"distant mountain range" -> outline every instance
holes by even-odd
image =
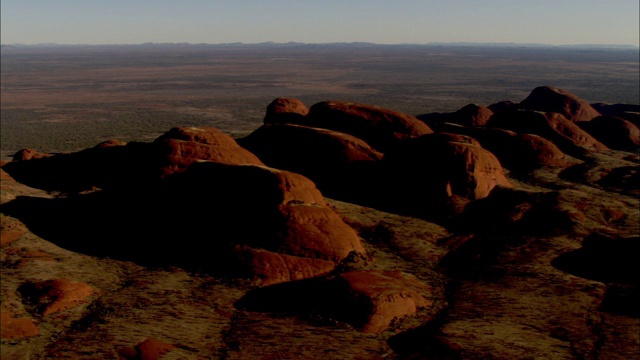
[[[366,42],[349,42],[315,43],[290,42],[282,43],[273,42],[251,43],[236,42],[230,43],[189,43],[185,42],[177,43],[161,43],[149,42],[140,44],[62,44],[52,43],[30,44],[2,44],[1,47],[4,50],[15,48],[34,47],[85,47],[142,46],[146,47],[161,46],[179,46],[183,47],[202,46],[272,46],[276,47],[291,46],[346,46],[350,47],[377,46],[451,46],[462,47],[466,46],[499,47],[556,48],[593,49],[607,49],[638,50],[638,46],[627,44],[578,44],[556,45],[536,43],[505,43],[493,42],[487,43],[465,42],[439,42],[421,43],[381,44]]]

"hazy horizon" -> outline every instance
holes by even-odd
[[[528,47],[581,48],[585,47],[625,49],[640,49],[640,46],[631,44],[600,44],[596,43],[562,44],[530,43],[502,42],[440,42],[418,43],[386,43],[364,42],[293,42],[295,41],[283,42],[266,41],[253,43],[243,42],[205,43],[177,42],[156,42],[134,43],[96,43],[92,44],[88,43],[56,43],[52,42],[48,43],[0,43],[3,46],[45,47],[49,46],[72,47],[82,46],[97,47],[124,46],[168,45],[203,46],[238,45],[320,45],[318,46],[335,44],[356,45],[362,44],[376,46],[469,46],[508,47],[512,46],[517,47]]]
[[[254,44],[268,42],[282,43],[293,42],[314,44],[364,42],[380,44],[483,43],[506,44],[535,44],[557,46],[587,45],[640,46],[640,6],[637,0],[614,0],[606,2],[589,0],[539,1],[534,3],[521,0],[491,0],[480,3],[469,0],[436,1],[400,0],[394,2],[354,0],[350,1],[329,0],[321,3],[287,0],[269,0],[219,1],[187,0],[180,2],[141,0],[133,2],[118,0],[107,2],[87,2],[76,0],[64,0],[48,3],[32,0],[2,0],[1,5],[1,34],[0,43],[32,45],[43,44],[78,45],[128,45],[150,43],[168,43],[213,44],[236,43]]]

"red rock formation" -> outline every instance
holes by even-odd
[[[413,116],[399,112],[370,105],[352,102],[330,101],[324,101],[313,105],[310,109],[304,124],[309,126],[323,128],[350,134],[363,140],[374,148],[383,152],[396,144],[398,140],[415,137],[433,132],[427,125]]]
[[[303,117],[308,114],[309,110],[300,100],[293,98],[275,98],[267,107],[266,114],[264,120],[264,124],[287,123],[300,123]]]
[[[24,224],[18,220],[10,217],[2,216],[0,218],[0,246],[3,247],[25,235],[29,231]]]
[[[616,116],[599,116],[587,122],[578,122],[577,124],[595,138],[611,149],[634,152],[638,151],[640,147],[640,131],[636,125],[628,121]]]
[[[111,139],[102,142],[93,147],[99,149],[103,149],[118,146],[124,146],[128,143],[115,139]]]
[[[482,145],[474,138],[470,136],[465,135],[456,133],[442,132],[437,132],[429,136],[433,141],[450,142],[455,142],[467,144],[479,147]]]
[[[239,139],[238,143],[256,155],[269,166],[299,173],[313,180],[323,193],[329,196],[344,199],[353,198],[360,193],[364,193],[362,185],[371,181],[373,168],[382,157],[381,153],[373,149],[362,140],[347,134],[325,129],[314,128],[297,125],[274,124],[261,127],[245,138]]]
[[[262,279],[262,284],[271,284],[325,274],[352,252],[365,253],[356,232],[345,224],[340,217],[327,206],[322,195],[310,180],[298,174],[262,166],[244,165],[228,165],[210,162],[200,162],[193,165],[180,177],[176,178],[171,186],[181,190],[174,194],[178,202],[175,207],[189,208],[191,199],[210,204],[224,210],[215,217],[220,238],[217,243],[225,241],[235,246],[234,254],[239,258],[238,266],[252,279]],[[189,220],[197,223],[210,221],[208,215],[190,216]]]
[[[494,113],[504,112],[509,111],[515,111],[519,109],[519,105],[509,100],[504,100],[506,101],[500,101],[496,103],[489,105],[488,108],[490,110]]]
[[[0,321],[0,338],[5,339],[13,339],[33,337],[39,335],[40,332],[33,319],[29,318],[14,318],[12,313],[8,312],[2,311]]]
[[[568,231],[572,230],[573,224],[572,216],[561,208],[559,204],[559,192],[533,192],[504,187],[496,186],[487,197],[469,203],[456,223],[458,232],[480,234],[486,232],[501,233],[506,234],[511,233],[520,234],[524,233],[545,234]],[[479,249],[475,248],[470,254]]]
[[[476,145],[460,142],[448,141],[452,136],[436,133],[408,141],[396,151],[385,156],[384,161],[390,172],[392,180],[397,178],[396,190],[405,198],[418,202],[423,202],[425,206],[433,200],[443,200],[455,195],[470,199],[478,199],[486,196],[495,185],[511,186],[509,182],[504,176],[500,163],[492,153]]]
[[[530,168],[536,168],[542,166],[565,167],[570,165],[565,154],[561,152],[559,148],[550,141],[537,135],[527,134],[515,134],[515,150],[521,149],[522,156],[521,161],[530,164]]]
[[[87,284],[80,282],[74,282],[68,279],[54,279],[50,280],[23,284],[18,290],[27,301],[33,304],[37,305],[37,311],[45,316],[71,308],[87,302],[87,298],[97,293],[96,290]]]
[[[169,344],[159,340],[151,338],[147,338],[133,347],[121,349],[118,352],[119,356],[125,359],[140,360],[159,360],[167,353],[177,348],[175,345]]]
[[[140,182],[147,182],[153,174],[157,179],[157,169],[152,166],[156,164],[150,151],[150,144],[136,143],[125,144],[117,141],[108,141],[78,152],[57,154],[50,156],[44,156],[22,157],[23,160],[17,160],[8,163],[2,168],[17,181],[31,187],[50,191],[77,192],[99,188],[106,188]]]
[[[245,246],[240,246],[236,248],[236,255],[240,257],[244,265],[245,270],[253,281],[260,280],[260,285],[265,286],[291,281],[300,280],[328,274],[335,268],[336,264],[335,262],[327,260],[288,255],[262,249],[258,249]]]
[[[449,124],[445,124],[440,128],[443,130],[466,135],[479,141],[483,148],[487,149],[495,155],[503,166],[513,171],[527,171],[538,168],[542,166],[561,167],[565,167],[569,165],[568,157],[554,144],[550,141],[537,135],[527,134],[518,134],[512,131],[494,128],[475,128]]]
[[[353,251],[360,253],[366,253],[354,231],[334,212],[329,208],[316,204],[291,202],[280,206],[280,215],[285,222],[283,229],[278,235],[278,239],[282,242],[277,246],[277,250],[287,254],[312,258],[316,258],[338,262],[346,257]]]
[[[347,134],[325,129],[288,124],[262,126],[247,137],[237,140],[241,145],[260,157],[267,165],[278,168],[287,169],[294,171],[317,167],[322,171],[327,171],[338,166],[351,165],[356,162],[363,161],[376,161],[382,159],[382,154],[372,148],[362,140]]]
[[[241,147],[229,136],[214,128],[189,127],[172,129],[156,139],[154,143],[124,143],[114,140],[101,143],[92,148],[69,154],[59,154],[49,157],[37,156],[28,151],[19,152],[21,160],[30,159],[29,161],[12,161],[2,168],[19,181],[27,185],[46,190],[77,192],[99,188],[127,187],[140,185],[147,186],[161,178],[184,170],[194,162],[202,160],[233,164],[246,164],[263,165],[257,157]]]
[[[499,113],[494,115],[487,125],[488,127],[509,130],[522,134],[531,134],[538,135],[552,142],[563,152],[573,156],[578,156],[585,151],[598,151],[607,149],[607,147],[598,141],[574,123],[568,120],[562,115],[558,113],[548,113],[522,110],[524,111],[519,111]]]
[[[339,315],[365,333],[378,333],[386,330],[393,320],[412,314],[420,309],[433,305],[424,296],[432,293],[432,289],[413,276],[399,271],[370,271],[357,271],[344,273],[331,280],[330,291],[336,291],[330,295],[335,297],[335,310]]]
[[[493,114],[494,112],[487,107],[474,104],[470,104],[466,106],[453,113],[449,121],[460,125],[474,127],[485,126]]]
[[[487,196],[491,189],[496,185],[511,186],[508,180],[504,177],[500,163],[492,153],[479,147],[460,143],[451,142],[448,146],[448,157],[451,162],[448,166],[447,172],[449,173],[449,183],[451,187],[451,192],[471,199],[478,199]]]
[[[44,158],[52,156],[52,154],[43,153],[33,149],[23,149],[14,154],[13,159],[14,161],[18,161]]]
[[[228,164],[242,164],[263,165],[263,163],[254,155],[241,147],[229,136],[214,128],[208,127],[186,127],[181,128],[174,128],[169,131],[158,138],[154,142],[158,152],[164,159],[162,162],[162,176],[166,176],[177,172],[183,172],[191,163],[201,160],[211,161]]]
[[[601,115],[598,111],[593,108],[589,103],[568,91],[562,89],[546,86],[541,86],[533,90],[530,95],[519,104],[520,108],[529,110],[560,113],[570,121],[588,121],[596,117]]]

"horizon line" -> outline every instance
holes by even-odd
[[[537,43],[501,42],[438,42],[416,43],[380,43],[360,41],[342,42],[301,42],[291,41],[285,42],[265,41],[261,42],[246,43],[244,42],[230,42],[208,43],[201,42],[197,43],[185,42],[155,42],[133,43],[99,43],[95,44],[87,43],[16,43],[0,44],[3,47],[11,46],[20,47],[45,46],[70,46],[140,46],[165,45],[199,46],[232,45],[334,45],[338,44],[343,45],[366,45],[389,46],[437,46],[446,45],[469,46],[475,45],[494,46],[525,46],[548,47],[587,47],[610,48],[629,48],[640,49],[640,45],[630,44],[613,44],[591,43],[559,44]]]

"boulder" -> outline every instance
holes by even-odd
[[[357,234],[326,204],[322,195],[308,178],[292,172],[254,165],[231,165],[209,162],[198,162],[190,167],[183,175],[172,180],[165,199],[171,208],[192,209],[194,211],[174,219],[179,222],[189,222],[202,225],[190,230],[194,235],[202,232],[211,225],[205,224],[215,224],[215,230],[208,245],[212,252],[203,257],[202,262],[216,266],[213,260],[219,258],[222,264],[231,259],[229,266],[232,271],[255,280],[261,280],[263,285],[305,278],[327,273],[351,253],[365,253]],[[195,203],[209,204],[210,210],[201,214],[196,208]]]
[[[463,142],[451,141],[453,136],[440,133],[435,133],[407,141],[395,151],[387,154],[383,161],[395,194],[393,197],[411,202],[427,204],[448,199],[454,195],[469,199],[477,199],[485,197],[495,185],[512,186],[503,174],[502,167],[495,155],[479,146],[474,140]]]
[[[310,108],[304,125],[328,129],[349,134],[363,140],[377,150],[384,152],[395,145],[403,139],[416,137],[434,132],[426,124],[415,117],[401,112],[360,103],[336,101],[324,101],[315,104]]]
[[[161,178],[174,173],[184,171],[191,163],[201,160],[211,161],[228,164],[241,164],[264,165],[257,157],[237,144],[234,139],[215,128],[207,127],[184,127],[171,129],[153,142],[159,157],[162,157],[161,164]]]
[[[206,127],[184,127],[172,129],[159,137],[152,143],[141,143],[137,142],[125,143],[115,140],[103,142],[91,148],[76,152],[49,156],[34,155],[29,151],[22,151],[20,159],[6,164],[3,169],[19,182],[40,189],[73,193],[87,190],[144,186],[149,186],[161,178],[183,171],[192,163],[203,160],[231,164],[243,164],[264,165],[257,157],[238,145],[231,137],[214,128]]]
[[[453,113],[451,117],[450,122],[465,126],[474,127],[485,126],[493,114],[494,112],[487,107],[474,104],[469,104],[464,107]]]
[[[14,241],[18,240],[20,238],[24,235],[28,233],[28,230],[24,224],[18,220],[14,218],[2,215],[0,215],[0,247],[3,247]]]
[[[27,160],[44,158],[52,156],[54,154],[43,153],[36,150],[27,148],[28,149],[23,149],[14,154],[13,159],[15,161],[20,161]]]
[[[264,120],[264,124],[287,123],[292,123],[294,124],[302,122],[304,117],[308,114],[309,110],[300,100],[293,98],[276,98],[267,106],[266,113]]]
[[[554,234],[560,232],[572,230],[574,222],[570,214],[562,210],[559,201],[559,192],[552,191],[548,192],[534,192],[510,188],[496,185],[486,197],[469,203],[462,214],[455,219],[453,228],[462,233],[489,234]]]
[[[483,148],[487,149],[497,157],[502,166],[512,171],[521,172],[526,172],[543,166],[556,167],[566,167],[570,165],[569,157],[565,154],[554,144],[550,141],[540,136],[531,134],[518,134],[512,131],[508,130],[493,128],[479,128],[467,127],[450,124],[443,124],[441,130],[465,135],[477,140]]]
[[[510,130],[520,134],[531,134],[540,136],[552,142],[563,152],[569,155],[579,157],[586,151],[599,151],[607,149],[607,147],[583,130],[576,124],[568,120],[562,115],[558,113],[547,113],[536,111],[520,110],[522,111],[504,112],[495,114],[491,119],[487,125],[489,127]]]
[[[589,103],[569,91],[549,86],[542,86],[534,89],[527,98],[522,101],[519,105],[521,109],[548,112],[555,112],[561,114],[567,119],[574,122],[579,121],[588,121],[596,117],[601,115],[598,111],[593,108]]]
[[[240,309],[252,311],[295,313],[305,316],[311,313],[336,321],[347,323],[362,332],[375,334],[387,330],[393,322],[414,314],[423,309],[432,307],[433,288],[412,275],[396,270],[391,271],[371,270],[354,270],[335,275],[330,275],[254,289],[248,292],[236,305]]]
[[[126,348],[119,349],[118,354],[122,359],[143,360],[159,360],[166,354],[177,348],[177,346],[152,338],[146,338],[135,346]]]
[[[20,160],[15,160],[4,165],[3,169],[17,181],[31,187],[49,191],[56,191],[73,193],[100,188],[109,188],[149,182],[153,176],[157,177],[150,144],[140,143],[125,143],[109,141],[98,144],[94,147],[71,153],[62,153],[49,156],[24,156],[29,152],[21,151],[23,155]]]
[[[373,149],[364,141],[348,134],[326,129],[287,124],[275,124],[261,127],[245,138],[239,139],[238,143],[256,155],[270,166],[303,173],[325,172],[338,167],[350,166],[355,163],[376,161],[382,159],[382,153]]]
[[[519,109],[519,105],[509,100],[503,100],[505,101],[500,101],[496,103],[492,104],[487,107],[490,110],[494,113],[513,111],[515,111]]]
[[[2,311],[0,321],[0,339],[10,339],[27,338],[39,335],[40,333],[39,329],[32,318],[17,318],[10,312]]]
[[[65,278],[34,282],[29,282],[22,285],[17,290],[27,302],[36,306],[36,312],[43,316],[47,316],[88,302],[87,298],[97,293],[95,289],[89,285],[81,282],[75,282]]]
[[[268,166],[300,173],[314,181],[324,194],[335,198],[350,199],[365,196],[363,185],[371,181],[373,168],[383,155],[372,148],[362,140],[347,134],[325,129],[286,124],[272,124],[261,127],[248,136],[238,140],[239,144],[258,156]]]
[[[632,152],[637,152],[640,147],[640,131],[636,125],[628,121],[616,116],[598,116],[590,121],[578,122],[579,127],[611,149]]]
[[[272,251],[244,246],[238,246],[235,250],[235,256],[238,256],[243,264],[241,272],[246,274],[253,281],[258,281],[262,286],[266,286],[270,285],[320,276],[328,274],[335,269],[336,265],[334,261],[296,256],[279,253]]]
[[[340,274],[330,281],[328,293],[335,299],[333,311],[341,318],[352,324],[361,331],[367,333],[379,333],[386,330],[394,319],[398,319],[415,313],[420,309],[431,306],[432,302],[426,298],[434,291],[429,286],[421,282],[414,276],[398,271],[383,271],[368,270],[364,271],[356,271]]]

